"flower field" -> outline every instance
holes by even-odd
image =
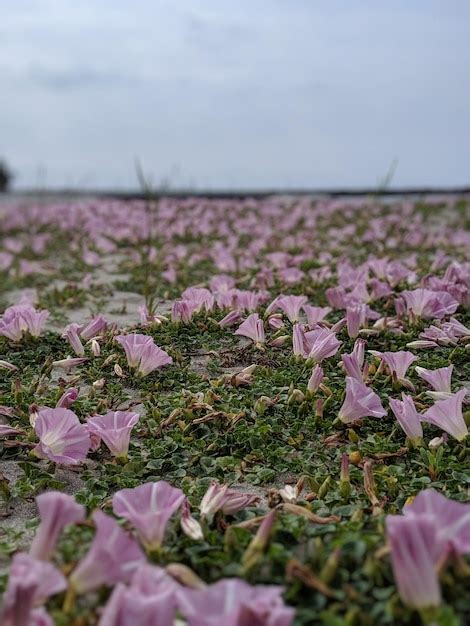
[[[374,197],[351,200],[272,196],[262,199],[150,198],[146,200],[96,199],[0,202],[0,589],[3,595],[0,623],[6,626],[172,626],[345,626],[417,625],[464,626],[470,622],[470,454],[470,200],[448,196],[385,203]]]

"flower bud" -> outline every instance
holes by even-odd
[[[124,374],[122,369],[120,365],[116,363],[114,366],[114,370],[115,374],[119,377],[124,377]]]
[[[242,558],[242,562],[245,571],[250,570],[260,559],[268,543],[271,533],[276,514],[276,509],[273,509],[266,515],[261,523],[255,536],[248,546]]]
[[[180,563],[171,563],[166,566],[166,571],[170,576],[183,585],[192,589],[204,589],[207,585],[188,567]]]
[[[202,528],[200,524],[195,518],[191,516],[190,512],[190,508],[187,499],[183,503],[181,511],[181,527],[184,533],[193,540],[198,541],[203,539],[203,532]]]
[[[92,354],[96,357],[98,357],[99,356],[101,351],[100,346],[97,340],[96,339],[92,339],[90,343],[91,343],[91,348]]]
[[[302,391],[298,389],[293,389],[291,394],[290,394],[287,402],[288,406],[296,404],[301,404],[304,400],[305,397]]]
[[[324,377],[324,372],[320,365],[317,364],[313,369],[309,380],[307,384],[307,390],[314,393],[318,390],[322,381]]]
[[[322,484],[319,489],[318,494],[318,499],[323,499],[324,497],[328,492],[330,488],[332,480],[331,476],[327,476],[327,477]]]
[[[270,345],[274,347],[280,347],[286,344],[291,339],[289,335],[282,335],[278,337],[272,340],[271,339]]]

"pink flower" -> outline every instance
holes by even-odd
[[[0,424],[0,437],[7,437],[11,435],[16,435],[24,433],[25,432],[17,428],[12,427],[8,425]]]
[[[59,367],[63,369],[68,372],[75,367],[79,366],[89,360],[85,357],[77,357],[73,358],[68,356],[66,359],[59,360],[52,363],[53,367]]]
[[[372,354],[381,358],[388,368],[391,374],[396,376],[397,380],[401,382],[406,380],[406,373],[410,365],[419,358],[412,353],[407,351],[385,352],[371,351]]]
[[[120,583],[116,586],[106,605],[98,626],[173,626],[177,607],[176,594],[179,589],[179,585],[161,569],[147,564],[139,565],[132,579],[130,588]]]
[[[175,623],[176,609],[176,604],[173,593],[167,592],[159,593],[158,588],[148,595],[143,593],[132,587],[127,587],[119,582],[114,589],[105,607],[98,626],[131,626],[135,625],[144,626],[171,626]]]
[[[85,520],[85,508],[81,505],[75,502],[73,497],[57,491],[48,491],[36,497],[36,501],[38,508],[41,522],[37,530],[30,549],[30,555],[37,559],[44,560],[48,560],[53,552],[58,539],[65,526]]]
[[[391,556],[394,575],[402,601],[411,608],[418,609],[423,609],[440,606],[441,596],[438,578],[435,566],[437,558],[436,543],[436,534],[432,516],[424,515],[414,518],[410,516],[395,516],[387,515],[386,520],[386,530],[391,549]]]
[[[80,336],[84,341],[88,341],[93,338],[103,333],[106,329],[108,324],[106,320],[103,315],[99,314],[93,318],[90,322],[80,327],[79,332]]]
[[[114,457],[126,460],[127,458],[132,428],[136,425],[140,418],[137,413],[121,411],[115,412],[110,412],[104,415],[96,415],[88,418],[87,424],[90,433],[94,435],[104,442]]]
[[[226,493],[228,489],[228,485],[221,485],[215,482],[210,485],[200,503],[200,510],[201,518],[203,518],[214,515],[217,511],[221,509],[225,501]]]
[[[146,376],[156,369],[161,368],[172,363],[173,361],[172,357],[168,355],[169,354],[152,342],[144,346],[142,353],[140,362],[137,371],[142,376]]]
[[[285,605],[282,599],[282,587],[261,585],[253,586],[240,579],[223,579],[201,590],[182,588],[178,594],[178,605],[189,626],[254,626],[258,624],[277,626],[292,626],[295,614],[294,609]]]
[[[416,445],[422,440],[423,434],[420,416],[416,409],[415,405],[411,396],[408,396],[402,393],[402,401],[391,398],[389,402],[392,410],[397,420],[411,442]]]
[[[60,408],[43,408],[38,413],[34,426],[35,431],[40,441],[34,449],[35,454],[41,458],[46,458],[60,464],[69,465],[76,465],[85,459],[90,446],[90,439],[86,428],[71,410]]]
[[[70,577],[70,583],[77,593],[85,593],[92,590],[97,589],[103,585],[111,586],[119,582],[128,582],[139,565],[145,561],[146,557],[133,537],[121,528],[113,518],[97,510],[93,515],[96,531],[94,539],[88,552],[75,569]]]
[[[67,325],[62,336],[63,338],[67,339],[70,344],[76,355],[81,356],[85,355],[85,350],[80,338],[79,333],[80,328],[78,324],[74,323]]]
[[[230,312],[221,319],[218,323],[221,328],[225,328],[240,323],[242,317],[240,311],[236,310]]]
[[[420,367],[415,368],[416,373],[437,392],[441,392],[445,394],[451,394],[451,379],[454,365],[451,365],[433,370],[431,370]]]
[[[182,298],[196,303],[195,311],[198,312],[202,310],[203,308],[207,311],[211,311],[214,307],[215,302],[215,298],[208,289],[202,288],[190,287],[185,290],[182,294]]]
[[[138,366],[142,356],[142,352],[145,346],[150,343],[154,343],[151,336],[136,333],[132,333],[127,335],[119,335],[114,338],[123,348],[125,352],[129,368],[135,368]]]
[[[347,329],[349,337],[353,338],[357,337],[361,328],[364,327],[367,317],[367,306],[364,304],[351,307],[347,307],[346,312],[346,319]]]
[[[221,508],[223,513],[226,515],[233,515],[239,511],[255,504],[259,501],[259,496],[249,493],[242,492],[232,489],[228,489],[225,494],[225,498]]]
[[[47,310],[38,311],[31,304],[19,304],[7,308],[0,320],[0,336],[4,336],[13,341],[20,341],[26,332],[33,337],[39,337],[42,331],[44,325],[49,315]]]
[[[156,345],[150,336],[134,333],[126,335],[120,335],[116,337],[116,341],[124,348],[128,364],[130,368],[137,368],[137,370],[143,377],[156,369],[172,363],[172,358],[163,350]]]
[[[378,395],[363,383],[351,377],[346,377],[346,394],[344,402],[340,410],[338,415],[341,421],[346,424],[354,422],[366,416],[379,417],[386,415],[386,411],[384,410],[380,399]]]
[[[434,489],[428,488],[417,495],[412,502],[404,507],[403,514],[410,517],[433,516],[436,535],[436,543],[440,553],[438,558],[452,550],[459,554],[470,554],[470,503],[459,502],[449,499]]]
[[[430,423],[440,428],[459,441],[463,441],[468,436],[468,428],[462,414],[462,404],[467,392],[466,389],[462,389],[444,400],[436,401],[433,406],[426,411],[422,416],[422,420]]]
[[[313,369],[311,375],[307,384],[307,390],[313,393],[317,391],[321,384],[324,377],[324,372],[322,368],[317,364]]]
[[[188,323],[191,321],[193,314],[197,311],[198,307],[198,303],[194,301],[188,300],[177,300],[172,304],[171,319],[174,322]]]
[[[68,586],[64,577],[51,563],[37,560],[25,553],[16,553],[11,563],[7,588],[3,598],[3,607],[0,617],[1,626],[28,626],[42,623],[37,620],[43,612],[39,609],[33,608],[43,603],[51,596],[61,592]]]
[[[253,313],[241,324],[234,334],[239,335],[246,337],[250,339],[257,345],[265,343],[265,335],[263,321],[259,317],[257,313]]]
[[[184,493],[179,489],[173,487],[165,480],[141,485],[132,489],[124,489],[116,493],[113,498],[113,509],[115,514],[128,520],[134,525],[144,546],[150,550],[158,549],[162,543],[166,527],[170,518],[181,506],[185,498]]]
[[[317,328],[313,330],[305,332],[300,325],[295,324],[293,328],[293,348],[294,354],[304,356],[302,357],[312,359],[314,363],[319,363],[326,358],[333,356],[338,350],[341,343],[337,338],[335,334],[328,329],[324,328]]]
[[[329,307],[321,307],[313,306],[305,304],[303,308],[307,318],[307,324],[311,329],[315,326],[320,322],[333,310]]]
[[[465,326],[459,321],[451,316],[449,322],[442,324],[442,328],[446,333],[451,335],[457,338],[470,337],[470,329]]]
[[[302,295],[300,296],[291,295],[287,296],[281,295],[276,300],[276,307],[282,310],[287,316],[289,320],[293,323],[299,321],[300,312],[301,310],[307,302],[307,297]]]
[[[454,314],[459,305],[458,301],[453,298],[450,294],[444,291],[432,291],[425,289],[418,289],[411,291],[403,291],[401,295],[405,302],[407,312],[424,319],[441,319],[447,315]]]
[[[62,395],[56,404],[56,408],[69,408],[75,401],[78,397],[78,388],[68,388]]]
[[[260,498],[253,494],[241,492],[234,489],[228,489],[227,485],[214,482],[209,487],[202,499],[200,505],[201,518],[203,518],[214,515],[217,511],[222,510],[225,515],[232,515],[241,510],[258,502]]]
[[[204,535],[202,528],[199,522],[193,517],[191,515],[189,504],[187,498],[183,502],[181,509],[181,518],[180,522],[182,530],[187,536],[196,541],[202,540]]]
[[[344,369],[349,377],[354,378],[360,382],[363,382],[367,375],[367,364],[365,369],[364,367],[365,351],[366,342],[359,338],[355,343],[352,353],[348,354],[344,354],[341,356]]]

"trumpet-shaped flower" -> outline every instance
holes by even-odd
[[[438,554],[436,540],[436,533],[431,515],[423,515],[415,518],[410,516],[393,516],[389,515],[386,519],[387,536],[390,544],[393,572],[401,599],[408,607],[416,609],[427,609],[439,606],[441,602],[441,596],[438,578],[435,566]]]
[[[67,358],[52,362],[53,367],[58,367],[63,369],[68,372],[75,367],[79,366],[86,362],[89,359],[86,357],[67,357]]]
[[[93,338],[103,333],[106,329],[108,324],[105,318],[100,313],[91,320],[91,321],[84,325],[80,327],[79,332],[80,336],[84,341],[88,341]]]
[[[321,384],[324,378],[324,372],[320,365],[317,364],[313,369],[311,375],[307,384],[307,390],[313,393],[317,391]]]
[[[441,392],[447,394],[451,394],[451,379],[454,365],[451,365],[433,370],[431,370],[420,367],[415,368],[416,373],[437,392]]]
[[[304,356],[302,357],[312,359],[314,363],[319,363],[326,358],[333,356],[338,350],[341,343],[337,338],[335,334],[328,329],[324,328],[319,328],[305,332],[299,324],[295,324],[293,330],[293,348],[294,354]]]
[[[315,326],[320,322],[332,311],[331,307],[323,307],[313,306],[305,304],[303,308],[307,318],[307,324],[311,329]]]
[[[459,441],[463,441],[468,436],[468,428],[462,414],[462,404],[467,392],[466,389],[462,389],[455,394],[451,394],[447,399],[436,401],[433,406],[426,411],[422,416],[422,421],[426,421],[440,428]]]
[[[90,446],[90,439],[86,427],[79,421],[77,416],[70,409],[56,408],[42,408],[38,413],[35,421],[34,428],[40,442],[34,449],[35,454],[41,458],[46,458],[60,464],[69,465],[78,464],[85,459]]]
[[[258,502],[260,498],[253,494],[243,492],[233,489],[228,489],[227,485],[214,482],[209,487],[202,499],[200,505],[200,509],[201,517],[204,518],[213,515],[220,510],[226,515],[232,515],[241,510]]]
[[[197,590],[182,588],[178,594],[179,609],[187,621],[188,626],[252,626],[258,625],[289,626],[293,623],[295,613],[294,609],[285,605],[282,599],[283,587],[262,585],[252,586],[241,579],[223,579],[201,590]]]
[[[226,328],[236,324],[240,323],[242,317],[240,311],[236,310],[235,311],[231,311],[221,319],[218,323],[221,328]]]
[[[168,355],[169,354],[152,342],[144,346],[142,353],[140,362],[137,370],[142,376],[146,376],[156,369],[161,368],[172,363],[173,361],[172,357]]]
[[[7,308],[0,320],[0,336],[4,336],[13,341],[20,341],[26,332],[33,337],[39,337],[50,312],[46,310],[39,311],[29,304],[19,304]]]
[[[238,491],[233,489],[228,489],[225,494],[225,498],[221,508],[222,512],[226,515],[233,515],[239,511],[255,504],[259,501],[259,497],[257,495]]]
[[[85,354],[85,350],[80,338],[79,333],[80,327],[77,323],[74,323],[67,325],[62,336],[62,337],[68,341],[77,356],[82,356]]]
[[[227,484],[221,485],[215,482],[210,485],[200,503],[200,509],[201,519],[215,514],[219,510],[221,509],[225,501],[226,495],[228,488]]]
[[[118,458],[127,459],[131,433],[132,429],[136,425],[140,418],[137,413],[122,411],[110,412],[104,415],[98,415],[90,417],[87,422],[89,432],[97,437],[104,442],[112,454]]]
[[[361,339],[357,339],[354,345],[353,351],[349,354],[344,354],[341,356],[344,369],[349,377],[354,378],[360,382],[363,382],[365,377],[364,368],[365,348],[366,342]]]
[[[257,345],[265,343],[265,334],[263,322],[259,317],[258,313],[253,313],[241,324],[234,334],[246,337],[250,339]]]
[[[281,309],[292,323],[299,321],[300,312],[301,310],[307,302],[307,296],[300,296],[290,295],[288,296],[281,296],[276,299],[276,308]]]
[[[68,409],[75,401],[78,397],[78,388],[68,388],[62,395],[56,404],[56,408],[64,408]]]
[[[441,319],[447,315],[454,314],[460,303],[448,293],[444,291],[433,291],[421,288],[411,291],[403,291],[401,295],[405,302],[407,312],[424,319]]]
[[[162,568],[145,563],[140,565],[134,573],[129,587],[119,583],[115,588],[105,608],[98,626],[150,626],[173,626],[177,607],[177,593],[181,586],[172,578]]]
[[[410,504],[405,505],[403,512],[405,516],[415,517],[432,515],[436,532],[436,542],[439,553],[438,560],[451,549],[458,554],[470,554],[470,503],[459,502],[449,499],[434,489],[430,488],[419,493]]]
[[[119,582],[128,582],[139,565],[146,561],[146,557],[133,537],[118,525],[114,519],[100,511],[96,511],[93,515],[96,531],[94,539],[88,552],[79,563],[70,577],[70,584],[77,593],[84,593],[98,588],[104,585],[111,586]]]
[[[137,368],[137,370],[143,377],[156,369],[172,363],[172,358],[163,350],[154,343],[152,337],[136,333],[132,333],[127,335],[120,335],[116,337],[116,341],[124,348],[128,364],[130,368]]]
[[[406,381],[406,373],[411,364],[419,358],[412,353],[407,351],[385,352],[371,351],[372,354],[382,359],[390,372],[391,375],[396,377],[399,381]]]
[[[455,318],[451,317],[449,322],[442,324],[442,328],[447,334],[459,339],[465,337],[470,337],[470,329],[463,324]]]
[[[28,626],[42,623],[38,619],[42,611],[33,608],[46,601],[49,597],[62,591],[66,588],[67,584],[63,575],[50,563],[38,560],[25,553],[16,553],[11,563],[7,588],[3,598],[3,607],[0,617],[1,626]],[[43,625],[49,623],[42,621]]]
[[[105,607],[98,626],[171,626],[175,623],[176,603],[173,593],[168,591],[163,593],[156,590],[149,594],[142,593],[138,589],[119,583],[114,589]]]
[[[415,407],[412,397],[402,393],[402,401],[390,398],[390,407],[401,427],[411,442],[415,445],[423,438],[423,432],[421,422],[421,418]]]
[[[383,407],[379,396],[372,390],[363,383],[351,377],[346,377],[346,394],[344,402],[340,410],[338,415],[341,421],[346,424],[354,422],[366,416],[379,417],[386,415],[386,412]]]
[[[72,496],[56,491],[48,491],[36,497],[36,501],[38,508],[41,521],[34,538],[30,550],[30,555],[37,559],[44,560],[48,560],[53,552],[58,539],[64,528],[68,525],[76,523],[85,520],[85,509],[82,505],[78,504]]]
[[[354,338],[358,336],[360,330],[365,324],[367,317],[367,306],[364,304],[351,307],[347,307],[346,312],[346,320],[347,330],[349,337]]]
[[[171,517],[181,506],[185,498],[184,493],[179,489],[173,487],[166,481],[150,482],[131,489],[124,489],[116,493],[113,498],[113,509],[115,514],[128,520],[135,527],[144,546],[149,550],[158,549],[162,543],[166,527]]]
[[[215,298],[208,289],[204,288],[188,287],[182,294],[182,299],[187,300],[194,302],[196,305],[195,311],[198,312],[204,309],[211,312],[214,307],[215,303]]]
[[[177,300],[172,304],[171,319],[174,322],[178,322],[186,324],[190,322],[193,315],[198,309],[198,303],[194,301],[190,300]]]
[[[142,351],[147,344],[153,343],[153,340],[151,336],[136,333],[132,333],[127,335],[119,335],[114,338],[123,348],[125,352],[129,368],[135,368],[138,366],[142,356]]]

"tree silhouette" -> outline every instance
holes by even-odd
[[[7,190],[12,179],[12,175],[6,164],[0,160],[0,192],[8,191]]]

